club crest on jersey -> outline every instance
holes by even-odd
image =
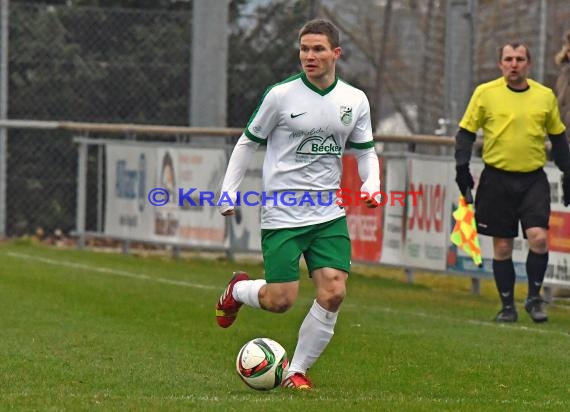
[[[342,123],[346,126],[350,125],[352,122],[352,117],[353,119],[352,112],[352,107],[346,106],[340,106],[340,119]]]
[[[335,155],[339,156],[342,154],[342,150],[341,146],[337,143],[332,134],[323,138],[323,137],[316,135],[311,136],[304,139],[299,145],[296,150],[296,154],[307,155]]]

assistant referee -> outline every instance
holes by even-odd
[[[475,185],[468,166],[477,131],[482,129],[483,139],[482,159],[485,166],[480,178],[475,200],[475,212],[478,233],[493,237],[493,274],[503,307],[494,319],[498,322],[516,322],[518,317],[514,299],[515,272],[512,257],[514,238],[518,236],[519,221],[528,242],[529,250],[526,262],[526,270],[528,278],[528,294],[525,304],[525,308],[532,320],[538,323],[549,320],[540,294],[548,262],[548,224],[550,213],[550,186],[543,168],[547,160],[545,144],[545,135],[549,137],[552,144],[552,154],[554,162],[563,173],[562,184],[564,205],[570,204],[570,152],[564,125],[561,120],[556,98],[552,90],[527,77],[531,61],[529,48],[521,42],[510,42],[499,48],[499,66],[503,74],[500,78],[479,85],[473,93],[456,135],[455,157],[456,161],[456,181],[462,194],[466,195]]]

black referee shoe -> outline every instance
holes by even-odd
[[[509,305],[508,306],[504,306],[498,313],[496,316],[495,321],[501,323],[512,323],[517,321],[518,317],[518,315],[515,306]]]
[[[545,308],[546,302],[539,296],[536,297],[528,298],[525,304],[525,309],[531,318],[535,323],[539,323],[546,322],[548,318]]]

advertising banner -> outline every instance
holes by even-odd
[[[220,215],[215,205],[227,163],[227,153],[222,149],[196,149],[151,145],[138,142],[109,142],[106,146],[106,172],[105,235],[147,241],[162,241],[191,246],[229,247],[230,242],[227,229],[231,223],[232,244],[234,251],[261,251],[260,226],[260,205],[238,207],[234,216],[227,218]],[[384,206],[373,209],[366,208],[364,202],[354,202],[346,207],[348,225],[352,241],[352,260],[361,262],[380,263],[423,269],[446,271],[469,276],[492,277],[493,242],[491,237],[479,235],[484,267],[478,268],[469,256],[451,243],[449,237],[454,224],[452,214],[457,207],[459,192],[455,183],[455,161],[451,158],[438,158],[403,155],[381,157],[381,176]],[[561,173],[550,163],[545,169],[551,188],[551,212],[549,235],[549,263],[544,284],[551,286],[570,287],[570,210],[562,205]],[[239,191],[262,193],[262,166],[265,153],[259,150],[254,156]],[[356,158],[348,152],[343,158],[342,188],[355,192],[360,190],[361,184]],[[526,280],[525,264],[529,246],[520,229],[514,241],[513,260],[518,280]],[[474,196],[483,167],[481,162],[475,159],[470,164],[475,183]],[[162,204],[151,201],[162,197],[168,200]],[[153,190],[160,190],[160,197],[151,197]]]
[[[106,147],[106,183],[105,234],[113,236],[137,239],[149,239],[154,229],[154,209],[147,201],[147,192],[156,185],[156,150],[151,147],[139,146],[117,143],[108,143]]]
[[[450,193],[448,189],[448,169],[441,159],[431,159],[409,158],[408,162],[407,209],[406,214],[407,218],[406,227],[405,260],[407,266],[435,270],[445,270],[447,249],[449,244],[450,224],[450,215],[446,207]]]
[[[233,237],[232,245],[236,251],[261,251],[261,235],[260,224],[261,202],[256,205],[246,205],[236,208],[236,214],[230,218]],[[241,193],[254,192],[261,193],[262,189],[262,168],[265,155],[265,151],[260,148],[254,155],[239,189]],[[252,197],[249,203],[256,203]]]
[[[351,239],[352,249],[352,260],[355,261],[379,263],[382,247],[382,231],[383,207],[371,208],[367,208],[364,201],[353,200],[349,205],[345,206],[347,223]],[[353,194],[360,191],[362,184],[358,171],[358,167],[356,157],[350,154],[345,154],[342,159],[343,165],[343,172],[341,182],[341,187],[343,191]],[[383,168],[381,163],[380,171],[382,180]]]
[[[223,149],[204,149],[168,148],[142,144],[113,142],[106,145],[107,173],[105,227],[105,234],[114,236],[146,241],[166,241],[182,245],[223,247],[227,244],[224,218],[218,213],[215,207],[217,188],[225,170],[226,160]]]
[[[406,214],[406,203],[410,202],[410,198],[406,196],[404,204],[395,201],[390,202],[383,207],[383,223],[381,263],[393,265],[404,265],[405,258],[404,254]],[[387,194],[394,193],[405,193],[407,185],[407,161],[405,157],[397,157],[385,156],[383,159],[385,167],[385,175],[383,181],[383,186],[384,190]]]
[[[563,203],[561,181],[561,173],[554,165],[549,165],[545,170],[547,174],[550,185],[551,195],[551,213],[549,223],[549,232],[548,236],[549,250],[549,264],[545,279],[545,284],[552,286],[570,287],[570,207],[565,207]]]
[[[217,211],[215,204],[217,200],[218,188],[222,179],[226,164],[225,153],[223,149],[193,149],[171,148],[157,148],[158,163],[156,173],[159,178],[157,186],[168,190],[170,197],[169,202],[163,206],[154,206],[155,223],[153,233],[155,237],[165,240],[172,240],[184,245],[216,246],[223,247],[225,243],[225,225],[224,218]]]

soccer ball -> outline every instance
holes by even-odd
[[[256,338],[246,343],[240,350],[237,356],[236,363],[236,370],[241,379],[250,387],[256,390],[270,390],[280,385],[283,378],[286,374],[289,364],[286,351],[278,342],[268,338]]]

